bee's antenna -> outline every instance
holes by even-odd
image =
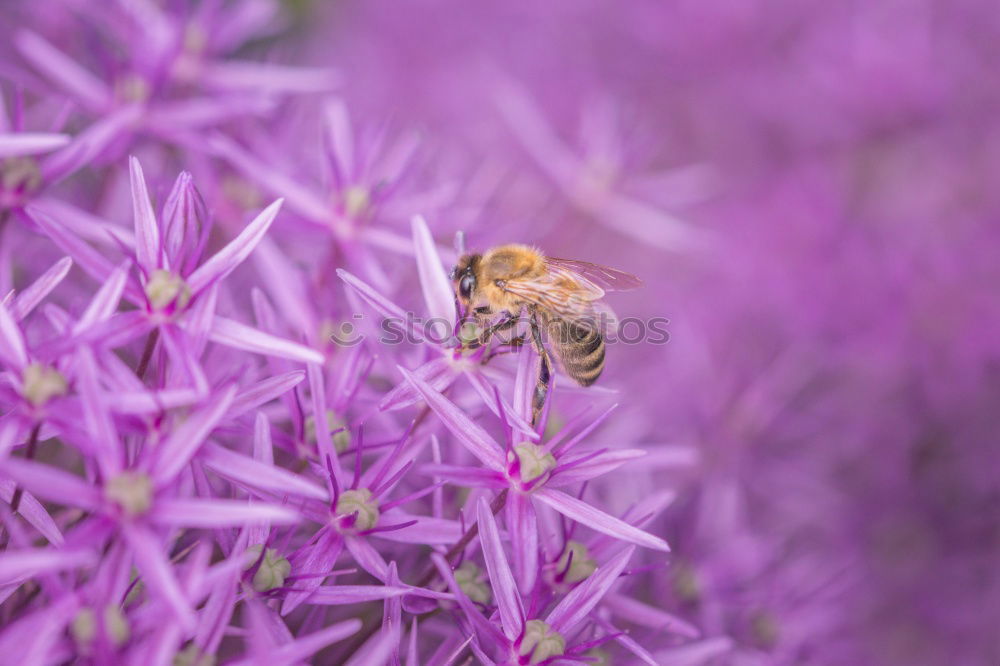
[[[457,231],[455,235],[454,244],[457,253],[460,257],[465,254],[465,240],[463,231]]]

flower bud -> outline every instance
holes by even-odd
[[[557,580],[564,583],[573,584],[586,579],[597,569],[597,562],[589,556],[588,548],[583,544],[575,541],[569,541],[556,564],[556,576]]]
[[[459,586],[469,599],[476,603],[489,604],[492,598],[492,593],[490,585],[484,578],[479,568],[471,560],[465,560],[459,568],[455,570],[454,576]]]
[[[326,412],[326,418],[328,431],[332,433],[332,438],[335,449],[337,453],[342,453],[350,447],[351,443],[351,434],[344,421],[332,410],[327,409]],[[306,419],[304,424],[305,438],[308,443],[313,444],[317,443],[316,421],[314,416],[310,415]]]
[[[209,216],[204,202],[193,182],[190,173],[182,172],[176,180],[163,209],[163,248],[171,267],[183,276],[189,274],[197,265],[209,227]]]
[[[268,548],[261,559],[262,545],[257,544],[249,547],[246,551],[247,562],[244,568],[249,569],[260,560],[260,564],[253,578],[253,586],[256,591],[263,592],[282,587],[291,570],[291,566],[288,560],[280,555],[276,549]]]

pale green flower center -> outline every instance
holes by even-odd
[[[98,627],[96,614],[93,609],[86,607],[81,609],[77,612],[70,625],[70,631],[74,639],[78,645],[89,645],[97,636]]]
[[[178,308],[183,308],[189,303],[192,295],[191,289],[181,277],[162,269],[158,269],[153,271],[145,288],[145,292],[150,305],[155,309],[159,310],[173,304]]]
[[[197,53],[199,54],[203,52],[208,42],[208,36],[206,32],[200,25],[194,24],[190,24],[184,29],[183,40],[184,50],[191,53]]]
[[[463,347],[467,347],[478,342],[482,332],[482,328],[474,322],[470,321],[465,321],[459,329],[458,334],[460,342]]]
[[[581,543],[570,540],[556,564],[557,576],[561,576],[561,582],[572,584],[579,582],[589,577],[597,568],[597,562],[590,557],[587,547]]]
[[[252,587],[259,592],[263,592],[283,586],[285,580],[290,573],[291,566],[288,560],[280,555],[275,548],[267,548],[262,560],[260,557],[263,546],[258,544],[249,547],[246,552],[246,563],[244,568],[248,569],[260,560],[260,565],[254,575]]]
[[[144,102],[149,98],[151,91],[149,84],[141,76],[131,73],[124,76],[117,81],[115,86],[117,99],[123,102]]]
[[[0,184],[4,190],[13,191],[29,192],[38,188],[42,180],[41,173],[37,162],[34,158],[27,156],[13,156],[0,162]]]
[[[550,658],[564,654],[565,650],[565,639],[559,634],[553,631],[548,624],[540,620],[531,620],[526,623],[524,634],[519,643],[518,654],[523,657],[530,655],[530,665],[538,664]]]
[[[263,201],[259,191],[252,185],[248,182],[235,176],[228,175],[223,177],[222,184],[222,190],[227,197],[240,207],[250,210],[262,207]]]
[[[491,587],[484,579],[479,568],[472,561],[466,560],[462,564],[454,573],[456,581],[461,589],[471,601],[486,604],[490,603],[492,596]]]
[[[89,646],[97,636],[99,630],[97,614],[92,608],[86,607],[77,612],[70,625],[70,632],[77,644],[82,647]],[[130,632],[127,620],[119,606],[110,604],[104,607],[103,616],[103,625],[104,633],[113,645],[120,646],[128,640]]]
[[[40,406],[48,402],[51,398],[65,394],[67,389],[67,382],[64,376],[54,368],[36,362],[25,367],[22,376],[22,394],[24,398],[36,406]]]
[[[366,187],[353,185],[346,188],[342,194],[345,214],[348,218],[355,219],[364,214],[368,209],[371,203],[370,193]]]
[[[192,641],[181,651],[175,654],[173,659],[172,666],[214,666],[216,662],[215,655],[202,653],[199,647]]]
[[[779,627],[778,622],[774,614],[766,610],[757,610],[752,613],[750,621],[753,637],[760,646],[766,648],[770,648],[775,645],[779,637]]]
[[[380,515],[377,500],[373,499],[370,491],[367,487],[354,490],[348,490],[341,493],[337,501],[336,512],[342,519],[355,515],[353,529],[360,531],[371,529],[377,524]]]
[[[350,447],[351,443],[351,436],[349,431],[346,427],[346,423],[332,410],[326,410],[326,417],[328,432],[333,433],[332,438],[335,449],[337,453],[342,453]],[[306,418],[304,426],[306,440],[313,445],[317,442],[316,422],[314,416],[311,415]]]
[[[128,640],[130,632],[127,620],[119,606],[112,604],[105,606],[104,617],[105,630],[108,636],[115,645],[120,645],[124,643]]]
[[[121,508],[126,515],[139,515],[146,512],[151,506],[153,499],[153,482],[145,473],[125,472],[109,480],[105,486],[105,497]]]
[[[583,656],[590,658],[589,666],[611,666],[613,663],[612,658],[610,654],[598,648],[594,648],[585,653]]]
[[[528,442],[524,442],[513,449],[519,464],[519,473],[521,481],[525,483],[530,483],[546,474],[556,467],[557,462],[553,455],[545,450],[542,446]]]
[[[698,600],[701,595],[700,583],[697,574],[689,564],[684,563],[680,563],[674,566],[674,573],[672,586],[675,594],[681,599],[688,602],[693,602]]]

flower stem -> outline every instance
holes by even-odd
[[[25,459],[32,460],[35,454],[41,426],[39,421],[32,429],[26,446]],[[15,489],[10,502],[10,509],[13,514],[17,514],[24,490],[22,486],[18,485]],[[4,534],[3,542],[0,546],[0,550],[5,550],[8,544],[9,534]]]
[[[453,559],[464,551],[467,546],[478,534],[478,522],[469,527],[460,539],[448,550],[444,556],[445,561],[450,565]],[[493,515],[498,514],[505,506],[509,491],[506,487],[492,501],[490,507]],[[425,587],[433,582],[438,574],[437,570],[431,565],[425,574],[416,585],[419,587]]]
[[[142,354],[136,369],[136,374],[141,381],[143,379],[149,365],[159,337],[159,330],[157,327],[148,334]]]
[[[473,524],[447,552],[444,557],[449,564],[457,555],[461,553],[478,534],[478,524]],[[360,649],[381,626],[375,622],[368,630],[357,636],[354,640],[355,647],[350,652],[352,656]],[[494,515],[503,509],[506,503],[509,489],[504,488],[491,503],[490,507]],[[416,585],[418,587],[425,587],[435,581],[438,575],[436,568],[431,564],[427,571]]]

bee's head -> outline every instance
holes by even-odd
[[[452,280],[455,290],[460,302],[463,306],[468,307],[472,301],[477,288],[477,279],[476,274],[482,255],[478,254],[466,254],[459,259],[458,263],[452,271],[450,276]]]

